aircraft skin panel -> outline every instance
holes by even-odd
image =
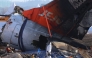
[[[41,35],[42,35],[46,37],[49,37],[48,29],[30,20],[27,20],[27,22],[25,28],[23,32],[23,38],[24,46],[25,46],[27,50],[29,50],[33,48],[37,49],[36,48],[36,47],[32,45],[33,41],[34,40],[39,41],[40,34]],[[57,33],[54,32],[51,34],[55,37],[60,37]],[[44,38],[43,37],[43,39],[44,39]]]
[[[28,19],[33,21],[41,25],[42,26],[46,27],[47,28],[48,28],[46,20],[47,19],[50,24],[49,25],[50,29],[55,31],[56,32],[60,34],[63,34],[63,32],[60,28],[56,28],[60,23],[61,25],[61,21],[63,21],[59,19],[63,17],[61,16],[64,14],[60,14],[61,12],[58,7],[58,6],[57,2],[58,4],[57,0],[56,2],[52,2],[42,7],[30,9],[31,10],[25,10],[23,13],[24,17],[27,17]],[[45,18],[44,12],[46,12],[46,16]],[[43,7],[44,7],[44,8],[43,9]]]
[[[10,32],[8,32],[9,35],[6,34],[8,33],[2,33],[1,38],[3,43],[4,42],[10,43],[10,38],[12,33]],[[6,30],[6,32],[7,32],[7,31]],[[8,39],[5,39],[6,38]]]
[[[1,35],[1,38],[3,42],[6,42],[12,45],[16,45],[15,46],[18,45],[18,40],[16,40],[17,38],[15,36],[16,33],[19,33],[22,23],[23,23],[22,16],[21,16],[17,14],[13,15],[11,15],[11,16],[6,23],[5,27]],[[11,22],[11,23],[10,24],[10,22]],[[18,47],[19,46],[17,46],[17,47]]]
[[[80,25],[84,27],[88,27],[92,26],[92,9],[86,13],[83,19],[80,24]]]
[[[15,24],[13,24],[9,26],[9,24],[6,24],[6,25],[2,34],[1,35],[2,40],[3,42],[7,42],[7,40],[9,44],[10,42],[11,37],[12,39],[12,33],[14,29]],[[3,38],[2,39],[2,37],[3,37]]]
[[[23,22],[23,20],[24,20],[26,19],[22,19],[24,18],[18,14],[17,15],[15,14],[11,16],[7,22],[7,23],[2,34],[1,33],[1,38],[3,42],[7,42],[8,43],[12,46],[16,48],[19,48],[18,39],[19,32]],[[33,40],[39,41],[40,34],[41,35],[48,37],[49,37],[48,29],[32,21],[28,20],[27,19],[27,23],[24,29],[22,37],[23,39],[23,44],[26,50],[30,50],[37,49],[35,48],[37,47],[32,44],[33,42]],[[53,32],[53,35],[57,35],[57,34]],[[10,23],[11,22],[13,23]]]
[[[34,39],[35,40],[39,41],[39,35],[40,37],[39,33],[37,36],[35,33],[36,32],[32,32],[26,31],[24,29],[23,36],[23,44],[27,51],[28,50],[32,49],[36,48],[36,47],[32,45]],[[31,31],[31,30],[30,29],[30,31]]]
[[[16,25],[12,35],[11,42],[13,44],[17,46],[18,46],[18,37],[21,25],[20,27],[20,25]]]
[[[35,8],[23,11],[23,16],[29,19],[30,20],[31,20],[39,24],[44,27],[48,28],[49,25],[49,30],[51,30],[57,33],[62,36],[65,36],[74,38],[82,40],[84,36],[86,33],[84,30],[88,31],[87,30],[89,29],[86,29],[82,28],[84,27],[79,28],[81,26],[79,25],[81,21],[82,21],[84,16],[86,13],[86,12],[90,10],[92,6],[91,3],[92,5],[92,1],[90,0],[82,0],[84,1],[76,0],[54,0],[47,4],[38,8]],[[83,29],[83,32],[80,32],[78,36],[78,30],[79,32],[81,28]],[[75,4],[75,2],[77,3],[79,4]]]

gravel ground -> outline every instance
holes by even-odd
[[[88,51],[82,49],[78,49],[67,44],[59,42],[53,42],[53,43],[57,48],[61,48],[67,50],[74,51],[78,50],[79,53],[83,56],[85,57],[83,58],[91,58],[89,55]],[[1,58],[22,58],[22,56],[25,57],[27,56],[28,57],[30,56],[28,55],[23,54],[25,55],[22,54],[21,56],[19,53],[12,53],[6,56],[5,51],[5,48],[7,47],[1,46],[0,47],[0,55],[3,55],[1,54],[5,55],[5,56]],[[89,35],[84,35],[86,36],[82,39],[84,40],[80,40],[74,39],[74,40],[80,43],[84,44],[88,46],[92,46],[92,34],[87,34]],[[92,53],[89,54],[92,55]],[[11,57],[11,56],[12,56],[13,57]]]

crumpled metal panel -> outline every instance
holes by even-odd
[[[91,27],[92,25],[92,10],[91,10],[87,12],[84,17],[80,24],[81,26],[86,27]]]

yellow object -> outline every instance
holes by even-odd
[[[5,22],[11,17],[9,16],[2,16],[0,17],[0,21],[4,22],[3,21]]]
[[[33,55],[32,53],[31,58],[35,58],[34,53]]]

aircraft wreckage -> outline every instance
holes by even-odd
[[[91,47],[89,46],[84,45],[80,43],[73,39],[75,39],[82,40],[85,35],[88,31],[92,24],[91,21],[92,23],[91,17],[90,19],[91,14],[90,14],[92,7],[92,0],[54,0],[47,4],[37,8],[33,8],[28,10],[24,10],[20,7],[19,6],[15,6],[14,10],[16,11],[14,12],[10,15],[10,17],[4,26],[3,25],[1,37],[2,42],[4,42],[9,43],[11,47],[17,48],[23,51],[27,51],[37,49],[39,48],[43,50],[46,50],[46,53],[48,57],[51,57],[52,42],[63,42],[77,48],[79,48],[87,50],[91,50]],[[3,15],[6,16],[8,15]]]

